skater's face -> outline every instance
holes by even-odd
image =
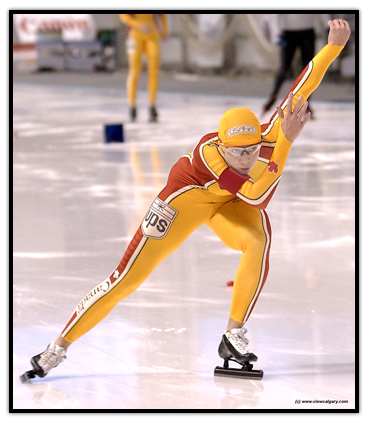
[[[221,149],[223,156],[230,167],[231,167],[239,173],[246,176],[256,163],[258,159],[261,146],[261,143],[258,143],[250,146],[236,147],[229,147],[222,145],[223,147]]]

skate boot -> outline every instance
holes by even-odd
[[[150,106],[149,113],[149,122],[157,122],[158,120],[158,114],[156,109],[153,105],[151,108]]]
[[[31,362],[33,369],[27,372],[20,377],[22,382],[23,383],[37,375],[41,378],[45,377],[52,368],[57,367],[60,363],[66,359],[66,353],[65,349],[59,346],[52,342],[45,351],[31,358]]]
[[[224,363],[223,367],[216,366],[214,374],[220,376],[226,376],[261,380],[263,376],[263,370],[253,370],[253,366],[250,362],[255,362],[259,359],[255,354],[251,353],[248,349],[249,340],[244,336],[247,331],[245,328],[235,328],[230,331],[225,331],[222,338],[218,351],[220,357],[224,359]],[[229,368],[229,361],[234,361],[241,365],[242,369],[234,368]]]
[[[130,120],[131,122],[135,122],[137,116],[137,112],[136,107],[130,107],[129,112]]]

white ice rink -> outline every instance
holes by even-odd
[[[91,88],[38,86],[14,84],[13,189],[13,376],[13,407],[17,410],[205,410],[209,411],[306,410],[336,411],[355,408],[356,392],[355,367],[356,306],[355,257],[355,107],[353,103],[335,102],[313,102],[316,119],[310,121],[292,148],[281,182],[268,208],[273,233],[268,280],[247,325],[250,348],[259,358],[255,366],[265,371],[263,381],[214,377],[214,368],[222,363],[216,350],[227,323],[232,291],[226,283],[234,278],[240,255],[224,246],[207,227],[202,227],[158,267],[138,290],[116,307],[104,321],[70,347],[67,360],[43,378],[22,385],[18,377],[31,367],[29,360],[57,337],[80,299],[94,286],[108,276],[120,260],[130,239],[157,193],[164,185],[169,170],[179,157],[191,151],[203,134],[216,127],[223,112],[232,107],[248,107],[259,115],[263,99],[159,93],[160,123],[147,123],[146,92],[139,92],[139,117],[136,123],[126,123],[127,102],[124,91]],[[124,123],[125,143],[104,144],[104,124]]]

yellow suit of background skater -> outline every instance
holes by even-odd
[[[147,59],[148,82],[149,108],[149,121],[153,122],[157,121],[157,111],[155,105],[156,97],[158,86],[158,79],[160,63],[160,37],[167,38],[167,19],[165,14],[119,14],[121,21],[128,26],[128,30],[127,49],[129,65],[129,71],[127,85],[128,100],[130,109],[130,120],[134,122],[137,116],[136,99],[136,95],[138,84],[138,79],[142,69],[142,55],[145,54]]]

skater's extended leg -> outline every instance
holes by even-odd
[[[157,265],[168,255],[181,245],[184,240],[197,228],[210,219],[216,209],[220,207],[222,203],[215,203],[213,196],[206,191],[199,189],[190,189],[186,192],[172,193],[166,203],[161,199],[167,197],[167,191],[162,191],[165,195],[156,198],[117,267],[107,279],[95,287],[81,300],[61,334],[52,344],[58,347],[58,351],[62,351],[63,357],[66,358],[65,353],[70,344],[90,330],[105,317],[114,307],[117,303],[130,294],[143,282]],[[60,362],[55,355],[47,352],[47,356],[53,357],[54,361],[43,370],[41,365],[35,374],[43,376]]]
[[[200,189],[193,189],[176,196],[171,195],[169,203],[162,201],[159,197],[155,200],[117,267],[106,280],[94,288],[81,300],[63,331],[61,335],[64,340],[69,343],[73,342],[91,329],[105,317],[114,307],[117,303],[137,289],[159,263],[168,255],[180,246],[193,231],[208,220],[214,212],[212,208],[221,207],[213,201],[208,200],[208,192]]]

